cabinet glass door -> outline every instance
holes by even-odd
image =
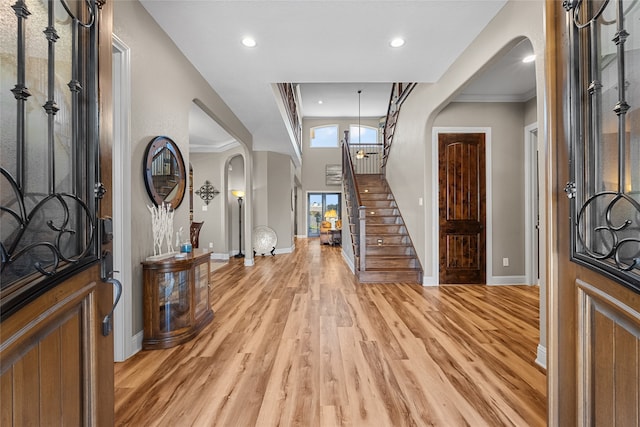
[[[159,330],[161,333],[174,331],[178,329],[188,327],[190,324],[189,314],[190,316],[190,296],[188,280],[188,271],[181,271],[173,273],[169,272],[165,273],[159,277],[158,289],[159,313]]]

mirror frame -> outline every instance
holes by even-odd
[[[164,202],[170,205],[172,209],[177,209],[183,201],[186,187],[186,173],[185,164],[181,153],[176,143],[171,139],[165,136],[157,136],[151,140],[145,151],[144,158],[144,180],[146,189],[148,194],[156,206],[160,206]],[[152,163],[154,158],[154,154],[160,150],[166,148],[171,153],[177,164],[178,174],[180,178],[178,185],[177,192],[173,198],[169,200],[164,200],[155,188],[153,184],[152,167]]]

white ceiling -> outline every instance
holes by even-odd
[[[286,1],[260,0],[255,1],[185,0],[141,0],[142,4],[245,125],[253,136],[254,149],[294,154],[270,84],[278,82],[301,83],[302,111],[306,117],[355,117],[359,114],[357,89],[361,90],[361,117],[377,117],[385,115],[392,82],[435,82],[504,5],[507,0],[371,0],[365,1],[293,0]],[[210,129],[195,133],[197,145],[216,144],[212,136],[218,131]],[[469,95],[479,96],[491,88],[486,81],[468,87]],[[494,87],[520,91],[505,84],[507,78],[497,76],[494,69]],[[256,39],[257,47],[245,48],[240,41],[248,34]],[[388,42],[398,36],[406,38],[405,46],[393,49]],[[222,145],[229,143],[228,135],[221,135],[217,144]],[[516,81],[525,80],[518,73]],[[198,116],[194,112],[193,127]]]

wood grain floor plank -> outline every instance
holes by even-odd
[[[373,375],[365,360],[362,350],[360,337],[350,328],[339,328],[338,333],[341,348],[345,357],[343,363],[345,376],[344,380],[348,398],[347,411],[353,426],[379,426],[392,425],[390,420],[376,391]]]
[[[536,287],[510,286],[447,286],[427,288],[407,283],[359,285],[342,259],[341,248],[320,245],[317,239],[297,239],[295,253],[256,258],[254,267],[245,267],[240,259],[212,272],[211,298],[216,318],[194,339],[175,348],[142,352],[115,366],[116,394],[116,426],[187,426],[258,427],[281,426],[321,427],[478,426],[543,426],[546,420],[546,376],[534,363],[538,341],[538,291]]]

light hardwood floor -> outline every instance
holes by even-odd
[[[145,426],[377,426],[546,426],[546,382],[544,373],[534,365],[538,340],[538,290],[534,287],[441,286],[432,288],[406,284],[358,285],[342,259],[340,247],[320,246],[318,239],[298,239],[296,253],[256,258],[255,267],[245,268],[239,259],[211,274],[214,321],[191,342],[166,350],[144,351],[115,366],[116,425]]]

